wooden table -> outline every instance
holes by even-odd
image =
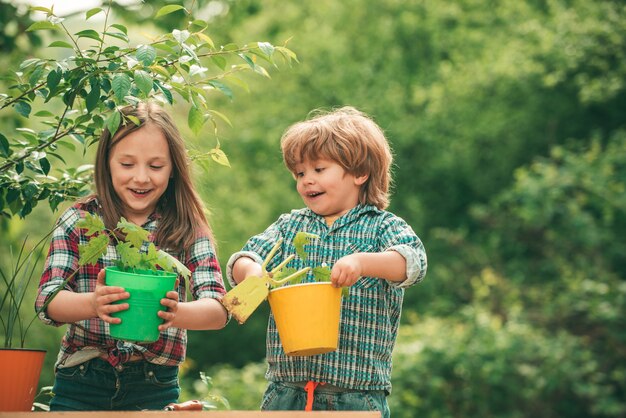
[[[380,412],[373,412],[347,411],[343,412],[335,411],[315,411],[311,412],[299,411],[131,411],[92,411],[88,412],[0,412],[0,418],[106,418],[217,418],[381,418]]]

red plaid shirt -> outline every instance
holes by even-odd
[[[128,361],[133,354],[140,354],[149,362],[162,365],[175,366],[180,364],[185,358],[187,338],[186,330],[172,327],[160,333],[160,337],[156,342],[147,344],[136,344],[115,339],[110,336],[108,324],[97,317],[69,324],[61,343],[61,348],[56,365],[63,367],[72,356],[82,357],[79,351],[90,354],[86,357],[106,356],[109,362],[114,366]],[[78,245],[87,243],[86,230],[76,227],[77,222],[88,213],[98,214],[98,204],[96,200],[85,203],[77,203],[62,214],[55,227],[40,284],[35,307],[39,311],[52,294],[73,271],[79,270],[64,289],[75,292],[94,292],[98,272],[105,267],[113,265],[118,256],[115,247],[110,244],[105,255],[98,260],[97,264],[78,267]],[[193,299],[208,298],[221,299],[225,292],[219,264],[212,244],[207,236],[202,236],[195,241],[191,248],[181,254],[172,254],[181,260],[192,273],[188,283],[181,277],[178,290],[180,301],[186,301],[187,285]],[[159,216],[154,213],[142,227],[153,233],[157,226]],[[40,313],[40,319],[46,323],[58,326],[63,325],[50,319],[45,311]]]

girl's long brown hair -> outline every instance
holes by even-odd
[[[101,215],[107,228],[114,229],[122,215],[123,204],[115,192],[112,183],[109,160],[110,151],[115,144],[131,133],[148,124],[152,124],[160,129],[167,140],[172,161],[172,176],[166,189],[157,204],[157,211],[160,216],[155,234],[155,243],[161,248],[179,252],[190,247],[198,236],[207,234],[215,246],[212,232],[206,217],[206,210],[191,181],[190,163],[183,139],[172,119],[162,107],[152,102],[143,102],[135,106],[127,106],[120,110],[123,116],[122,123],[113,137],[106,128],[100,138],[95,161],[95,174],[96,196],[101,206]],[[133,121],[134,117],[141,123],[137,126]]]

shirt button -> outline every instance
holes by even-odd
[[[115,366],[116,370],[119,372],[123,371],[124,367],[120,364],[120,365]]]
[[[148,376],[152,377],[153,375],[154,377],[154,372],[153,371],[149,371],[148,374]]]

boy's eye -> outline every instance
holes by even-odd
[[[295,175],[297,177],[303,177],[304,173],[302,172],[296,172]]]
[[[324,169],[324,167],[319,167],[315,168],[315,171],[318,172],[318,173],[323,171]]]

